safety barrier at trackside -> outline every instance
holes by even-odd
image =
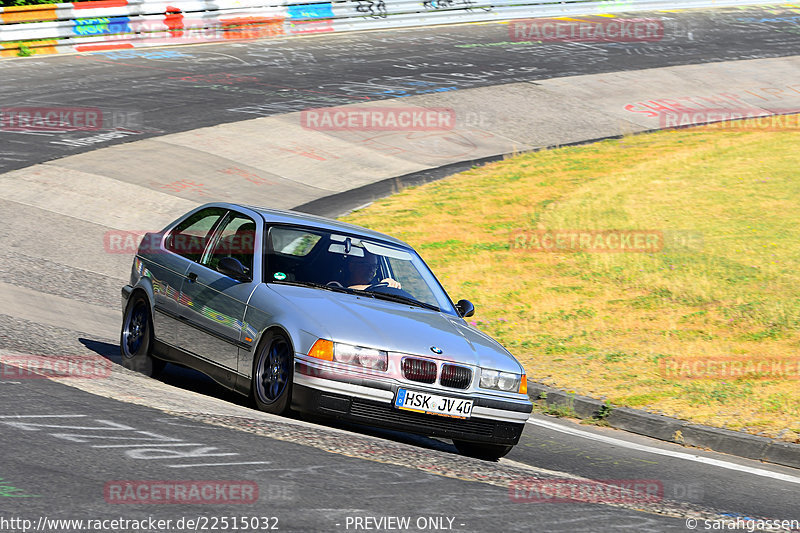
[[[542,17],[557,17],[666,9],[705,8],[768,4],[757,0],[609,0],[602,1],[492,0],[345,0],[309,3],[292,3],[288,0],[97,0],[93,1],[0,8],[0,57],[66,52],[99,51],[170,44],[194,43],[363,30]]]

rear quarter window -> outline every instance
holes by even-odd
[[[170,232],[166,240],[166,248],[171,251],[192,261],[199,262],[210,237],[213,229],[222,217],[228,212],[224,208],[208,208],[195,213],[182,222]]]

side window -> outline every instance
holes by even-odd
[[[208,208],[195,213],[172,230],[166,240],[166,248],[171,251],[195,262],[199,262],[214,227],[227,210],[220,208]]]
[[[254,248],[256,232],[256,224],[251,218],[237,213],[231,212],[215,235],[215,239],[211,252],[202,263],[215,271],[220,260],[225,257],[231,257],[236,259],[246,268],[252,272]]]
[[[309,264],[309,258],[318,255],[318,244],[322,238],[321,234],[316,233],[299,228],[290,228],[278,226],[274,226],[269,229],[268,236],[267,254],[265,258],[264,280],[268,282],[275,281],[309,281],[311,276],[307,270],[313,266]]]
[[[321,235],[299,229],[276,227],[272,227],[269,232],[270,250],[281,254],[296,256],[306,256],[312,251],[321,238]]]

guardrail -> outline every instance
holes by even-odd
[[[521,0],[342,0],[331,2],[295,3],[273,0],[99,0],[93,1],[0,8],[0,57],[67,52],[101,51],[170,44],[194,43],[376,29],[382,29],[469,22],[479,22],[525,18],[553,17],[674,9],[742,6],[775,3],[752,0],[680,0],[673,2],[662,0],[553,1]]]

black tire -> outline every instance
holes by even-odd
[[[153,342],[153,329],[149,303],[143,295],[137,294],[129,300],[124,316],[120,339],[120,349],[122,357],[122,366],[150,377],[155,377],[162,371],[166,363],[153,357],[151,353]]]
[[[259,410],[274,414],[285,414],[290,410],[294,360],[291,344],[283,333],[275,331],[265,332],[254,360],[251,381],[251,397],[255,405]]]
[[[453,440],[454,445],[462,455],[490,461],[496,461],[510,452],[513,447],[512,445],[498,445],[477,443]]]

